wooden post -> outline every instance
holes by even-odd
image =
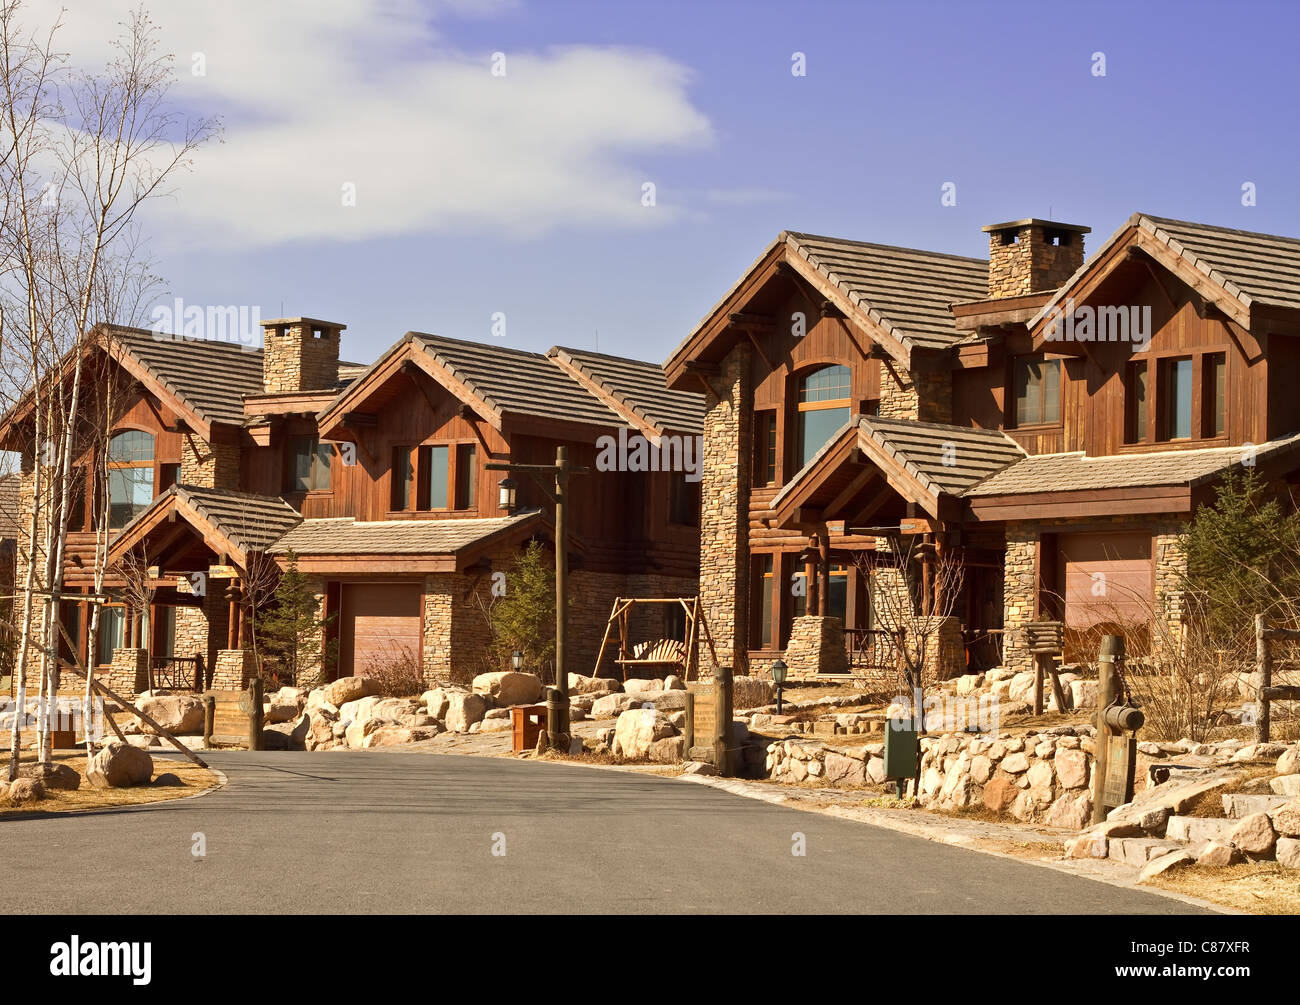
[[[227,585],[226,596],[228,604],[227,649],[232,650],[238,648],[238,622],[239,618],[238,605],[235,581],[231,580]]]
[[[1106,809],[1103,799],[1107,766],[1110,730],[1105,720],[1105,711],[1118,698],[1118,681],[1115,671],[1115,663],[1124,657],[1124,642],[1122,636],[1108,635],[1103,637],[1098,658],[1099,682],[1095,722],[1096,730],[1094,738],[1093,824],[1105,821]]]
[[[1270,709],[1266,689],[1271,686],[1272,670],[1272,657],[1269,643],[1267,621],[1264,615],[1258,614],[1255,619],[1256,649],[1256,670],[1253,683],[1255,688],[1257,708],[1256,721],[1256,742],[1270,742]]]
[[[254,751],[263,750],[262,741],[263,713],[263,682],[260,676],[253,676],[248,691],[251,703],[251,709],[248,714],[249,718],[249,750]]]
[[[206,747],[211,748],[215,722],[215,708],[216,700],[215,695],[205,693],[202,697],[204,708],[204,742]]]
[[[830,571],[830,558],[829,533],[826,527],[822,526],[817,533],[817,537],[819,553],[819,601],[817,614],[823,618],[829,615]]]
[[[715,687],[715,708],[716,722],[713,740],[715,753],[714,763],[720,776],[728,776],[732,774],[732,767],[729,751],[732,729],[733,703],[732,666],[717,667],[714,675]]]
[[[1044,671],[1042,655],[1033,654],[1034,666],[1033,714],[1037,716],[1043,714]]]
[[[569,731],[569,690],[566,657],[567,613],[567,515],[566,511],[568,474],[567,446],[559,445],[556,452],[555,500],[556,588],[556,687],[558,691],[559,713],[557,717],[561,735],[550,734],[551,745],[557,748],[562,744],[567,745],[567,735]]]
[[[684,756],[689,759],[691,750],[694,745],[694,714],[695,696],[694,692],[688,690],[685,694],[685,714],[683,731],[684,741]]]

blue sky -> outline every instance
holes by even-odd
[[[226,142],[201,152],[174,196],[146,217],[158,270],[186,304],[257,304],[264,318],[301,314],[346,322],[344,356],[367,362],[409,329],[487,341],[494,312],[507,316],[505,344],[537,350],[560,343],[661,361],[783,228],[984,257],[984,224],[1033,215],[1092,226],[1091,250],[1135,211],[1300,237],[1295,65],[1296,5],[1281,3],[917,3],[442,2],[337,0],[327,7],[295,0],[270,5],[233,0],[198,14],[183,3],[152,8],[182,71],[175,97],[183,107],[223,115]],[[108,5],[72,0],[64,42],[79,58],[105,36]],[[356,185],[356,206],[341,206],[340,186]],[[806,55],[806,77],[790,73],[795,51]],[[640,205],[645,181],[655,184],[656,206]],[[956,206],[941,205],[941,186],[955,184]],[[489,70],[498,51],[507,57],[504,78]],[[1256,206],[1241,205],[1246,182],[1256,186]],[[1092,73],[1097,51],[1105,55],[1105,77]],[[192,74],[195,52],[205,56],[204,75]]]

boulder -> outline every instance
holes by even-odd
[[[332,722],[338,720],[340,713],[340,709],[327,700],[323,689],[315,689],[308,694],[303,711],[314,713],[318,713]]]
[[[1069,789],[1081,788],[1087,785],[1088,773],[1087,756],[1084,751],[1076,749],[1058,749],[1054,758],[1056,774],[1062,788]]]
[[[1067,792],[1059,797],[1052,805],[1044,821],[1045,825],[1077,830],[1087,827],[1092,817],[1093,806],[1091,794],[1087,792]]]
[[[834,785],[845,786],[858,786],[866,784],[866,764],[861,760],[843,755],[833,751],[829,751],[825,754],[824,765],[827,780]]]
[[[472,688],[474,692],[488,696],[499,706],[536,703],[541,699],[543,692],[541,679],[538,675],[514,671],[501,671],[478,675],[473,679]]]
[[[482,694],[467,692],[453,692],[448,695],[448,707],[443,719],[445,727],[449,732],[463,733],[468,731],[471,725],[482,720],[488,706],[488,701]]]
[[[668,675],[663,681],[664,690],[679,690],[683,691],[687,689],[685,684],[678,675]]]
[[[1084,858],[1094,858],[1103,859],[1108,856],[1108,838],[1102,833],[1089,831],[1078,835],[1065,843],[1065,857],[1077,859]]]
[[[654,741],[675,735],[675,730],[664,714],[654,709],[634,708],[621,713],[616,724],[612,745],[613,754],[626,760],[639,760],[647,758]]]
[[[427,714],[436,719],[444,719],[450,703],[450,699],[453,694],[460,694],[469,693],[467,689],[458,687],[440,687],[425,692],[421,698],[425,705]]]
[[[160,774],[153,779],[152,785],[164,787],[186,787],[186,783],[177,775],[171,772],[165,772]]]
[[[337,679],[324,686],[324,697],[331,704],[341,709],[344,704],[355,701],[365,697],[379,695],[381,691],[379,683],[372,678],[361,676],[352,676]]]
[[[173,734],[202,734],[204,725],[204,708],[201,698],[195,695],[155,695],[147,694],[136,699],[136,708],[153,718],[164,730]],[[158,730],[136,716],[136,722],[142,733],[158,735]]]
[[[1139,874],[1139,883],[1145,883],[1158,876],[1195,862],[1197,858],[1186,850],[1174,850],[1149,861]]]
[[[647,701],[648,695],[644,695],[621,693],[615,693],[598,698],[591,706],[589,713],[590,717],[594,719],[610,718],[618,715],[630,708],[639,707]]]
[[[1280,755],[1277,762],[1276,775],[1286,775],[1300,773],[1300,745],[1289,747]]]
[[[21,777],[8,784],[7,795],[10,803],[14,805],[22,805],[40,801],[46,798],[47,793],[46,788],[41,779],[33,777]]]
[[[1087,708],[1095,708],[1096,704],[1099,685],[1098,680],[1074,680],[1069,683],[1069,689],[1072,708],[1076,710]]]
[[[490,718],[485,718],[476,724],[475,732],[483,733],[506,732],[512,730],[512,723],[510,719]]]
[[[883,757],[873,756],[866,761],[866,772],[872,783],[878,784],[882,784],[886,781],[885,768],[885,763]]]
[[[1238,852],[1231,844],[1218,841],[1210,841],[1205,844],[1198,855],[1196,861],[1198,865],[1210,867],[1224,867],[1234,864],[1239,858]]]
[[[984,803],[986,807],[996,813],[1005,812],[1015,801],[1019,793],[1018,787],[1014,776],[999,774],[985,786],[983,796]]]
[[[1272,825],[1278,834],[1288,837],[1300,837],[1300,799],[1295,799],[1274,810],[1271,814]]]
[[[347,746],[353,749],[362,749],[366,737],[384,726],[381,720],[368,718],[347,725],[344,736]]]
[[[590,677],[575,673],[568,673],[569,692],[571,696],[592,693],[608,693],[618,690],[619,682],[610,678]]]
[[[984,754],[979,754],[972,758],[970,770],[972,779],[978,784],[985,785],[993,774],[993,762]]]
[[[370,712],[371,717],[392,721],[400,721],[408,717],[426,714],[426,706],[422,700],[413,698],[390,698],[379,698],[371,707]]]
[[[1292,797],[1300,797],[1300,773],[1294,774],[1282,775],[1272,778],[1269,783],[1271,791],[1276,794]]]
[[[1027,771],[1029,767],[1028,760],[1024,753],[1017,752],[1008,755],[1003,758],[999,766],[1000,768],[1010,774],[1018,774]]]
[[[674,735],[656,740],[651,743],[647,753],[648,759],[657,763],[678,763],[683,759],[685,738],[680,735]]]
[[[272,723],[264,726],[262,736],[264,750],[305,750],[308,738],[311,734],[312,716],[303,713],[296,721]]]
[[[973,693],[979,689],[983,682],[983,674],[967,674],[957,678],[956,689],[957,696],[967,696]]]
[[[682,774],[686,775],[717,776],[717,768],[712,764],[707,762],[697,761],[687,761],[684,766]]]
[[[1278,864],[1286,868],[1295,869],[1300,869],[1300,839],[1282,837],[1277,840],[1275,851]]]
[[[380,724],[376,729],[365,736],[362,742],[362,747],[367,748],[391,746],[431,739],[437,736],[439,731],[438,727],[418,727],[410,728],[384,724]]]
[[[763,706],[770,704],[774,699],[774,686],[769,679],[756,676],[733,676],[733,708],[738,710]]]
[[[1229,839],[1232,844],[1245,854],[1257,857],[1267,857],[1273,850],[1276,840],[1276,834],[1266,813],[1260,812],[1244,818],[1232,830]]]
[[[623,684],[623,692],[630,694],[641,694],[647,692],[657,692],[665,690],[662,679],[642,679],[634,678],[626,680]]]
[[[74,791],[80,788],[81,780],[81,775],[67,764],[37,764],[26,766],[20,769],[20,777],[38,779],[46,790],[63,790]]]
[[[270,697],[269,702],[265,707],[266,711],[265,719],[266,723],[283,723],[297,720],[301,712],[302,704],[297,689],[286,687],[280,689]]]
[[[86,774],[87,781],[94,787],[128,787],[150,783],[153,771],[152,757],[142,749],[118,742],[110,742],[94,755],[87,765]]]

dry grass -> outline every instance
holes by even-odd
[[[0,800],[0,818],[48,813],[75,812],[141,804],[182,798],[216,786],[220,780],[214,772],[199,767],[187,759],[155,759],[155,776],[167,772],[177,775],[185,785],[179,786],[146,786],[105,789],[91,788],[84,778],[85,760],[84,751],[54,751],[54,763],[66,764],[83,776],[81,787],[74,791],[48,789],[45,800],[20,806],[10,805],[7,800]],[[27,751],[20,760],[23,765],[36,763],[35,752]]]
[[[1284,868],[1273,862],[1259,862],[1216,868],[1190,866],[1163,874],[1152,881],[1151,885],[1164,890],[1198,898],[1244,911],[1259,914],[1300,914],[1300,872]]]
[[[1182,815],[1206,818],[1222,818],[1224,814],[1221,796],[1226,794],[1241,793],[1256,793],[1269,794],[1268,780],[1275,775],[1275,764],[1261,764],[1244,767],[1240,774],[1233,778],[1221,787],[1197,796],[1191,804],[1183,811]]]

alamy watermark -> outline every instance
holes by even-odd
[[[896,731],[919,726],[930,732],[966,732],[997,737],[1000,720],[999,701],[997,695],[989,693],[960,696],[936,690],[925,693],[919,687],[914,689],[912,696],[901,695],[894,698],[889,707],[889,727]]]
[[[627,428],[620,428],[617,436],[603,435],[596,440],[597,451],[596,468],[600,471],[638,472],[684,472],[687,481],[696,482],[702,478],[703,436],[665,434],[653,440],[638,433],[629,434]]]
[[[20,727],[33,727],[42,732],[47,728],[53,731],[69,731],[86,735],[93,742],[100,740],[104,733],[104,700],[98,697],[87,699],[68,696],[58,698],[53,701],[47,698],[27,698],[24,688],[20,687],[16,698],[0,698],[0,730],[11,730],[18,719]]]
[[[1068,298],[1063,306],[1054,306],[1049,313],[1051,320],[1045,334],[1046,341],[1085,342],[1128,342],[1134,344],[1139,352],[1146,349],[1152,337],[1152,324],[1151,307],[1134,305],[1076,306],[1073,298]]]
[[[261,312],[259,305],[207,305],[187,304],[178,296],[171,304],[159,304],[152,309],[150,326],[156,340],[163,341],[177,340],[222,342],[252,349],[260,347],[262,339]]]

